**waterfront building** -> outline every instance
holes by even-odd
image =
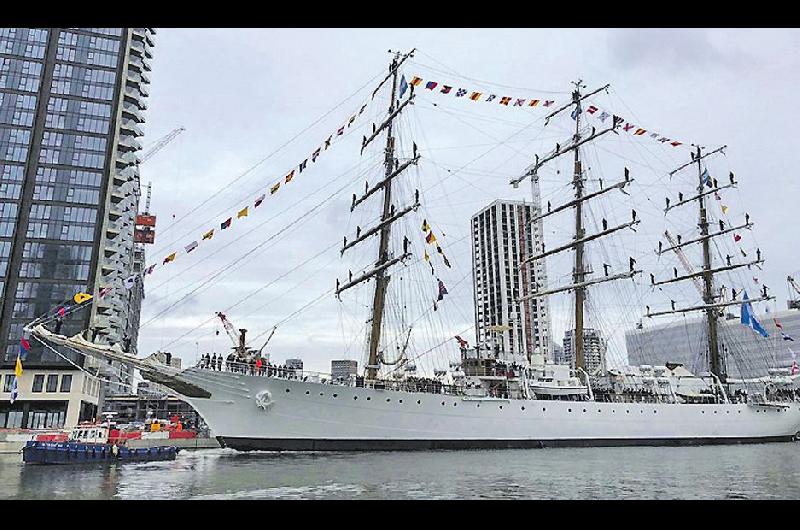
[[[719,320],[718,329],[724,369],[728,376],[735,378],[743,377],[747,378],[764,376],[764,360],[774,368],[786,368],[791,366],[793,360],[791,352],[800,353],[800,309],[791,309],[774,313],[760,313],[757,318],[769,335],[766,339],[741,323],[738,315],[730,314],[724,319]],[[644,321],[642,327],[626,331],[625,338],[629,364],[634,365],[648,364],[653,365],[663,365],[667,362],[682,363],[688,369],[696,373],[708,371],[707,330],[704,318],[689,318],[668,323],[656,324]],[[782,333],[794,340],[784,340]],[[782,327],[776,326],[776,320]]]
[[[539,206],[525,201],[496,200],[472,216],[472,250],[476,337],[478,346],[491,349],[503,357],[523,356],[529,359],[533,353],[541,353],[548,362],[552,360],[550,316],[546,298],[532,299],[521,303],[516,300],[546,286],[547,282],[544,259],[523,265],[525,259],[542,250],[541,221],[531,223],[534,212]]]
[[[333,380],[347,380],[352,376],[356,375],[358,364],[356,360],[331,360],[331,376]]]
[[[296,371],[303,371],[303,363],[302,359],[287,359],[285,363],[285,367]]]
[[[605,372],[607,367],[606,363],[607,343],[599,330],[588,328],[584,328],[583,332],[584,352],[586,372],[590,374],[601,373]],[[560,351],[560,356],[555,360],[559,364],[567,364],[575,368],[574,341],[575,333],[575,329],[565,330],[563,346]]]
[[[140,304],[144,294],[141,282],[127,286],[123,281],[134,273],[144,260],[134,245],[134,227],[140,195],[138,157],[148,90],[153,28],[0,28],[0,376],[6,381],[14,366],[24,325],[80,291],[95,295],[91,309],[65,316],[59,332],[67,336],[86,331],[87,338],[102,344],[117,344],[136,354]],[[113,381],[107,391],[131,390],[132,370],[120,366],[94,363],[69,350],[50,350],[31,339],[17,401],[11,406],[9,391],[0,392],[1,428],[7,426],[12,415],[14,426],[32,427],[39,412],[54,413],[57,422],[69,426],[95,415],[101,392],[94,391],[99,381],[83,369]],[[59,389],[51,393],[34,390],[39,375]],[[100,289],[111,289],[101,298]]]

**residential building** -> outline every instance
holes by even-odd
[[[0,377],[12,373],[25,324],[83,291],[95,296],[89,309],[66,315],[59,333],[66,335],[82,334],[100,344],[117,344],[135,354],[138,335],[138,313],[144,293],[141,282],[125,285],[143,259],[135,253],[133,233],[139,198],[138,156],[148,90],[153,28],[0,28]],[[35,411],[51,407],[68,426],[94,415],[101,393],[82,391],[94,388],[93,372],[112,382],[107,391],[117,391],[132,384],[132,373],[127,368],[87,361],[80,353],[61,348],[49,348],[32,339],[30,352],[26,355],[18,400],[11,406],[9,392],[0,393],[0,410],[8,424],[9,413],[22,413],[19,423],[23,428],[34,424]],[[39,393],[34,390],[36,375],[57,377],[59,381],[71,380],[69,392]]]
[[[540,290],[548,284],[544,260],[526,261],[542,249],[541,221],[531,223],[535,212],[539,211],[538,206],[524,201],[496,200],[472,216],[472,248],[476,336],[478,347],[491,349],[501,357],[524,357],[528,359],[535,353],[541,353],[549,363],[552,359],[550,318],[547,298],[531,299],[520,303],[520,298]]]
[[[606,363],[607,343],[598,329],[584,328],[583,333],[583,337],[585,369],[588,374],[604,373],[607,367]],[[560,358],[556,359],[557,364],[570,364],[574,369],[576,365],[574,349],[574,345],[575,329],[570,329],[565,332]]]

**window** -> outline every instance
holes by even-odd
[[[50,374],[47,378],[47,385],[46,392],[56,392],[58,387],[58,374]]]
[[[71,387],[72,375],[70,374],[64,374],[61,379],[61,383],[60,392],[69,392],[71,391]]]
[[[34,378],[32,388],[32,392],[42,392],[42,390],[44,382],[44,375],[42,374],[38,374],[34,376]]]
[[[11,392],[13,388],[14,375],[12,374],[6,374],[5,376],[3,388],[3,392]]]

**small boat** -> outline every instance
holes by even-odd
[[[172,446],[164,446],[145,448],[129,448],[124,445],[109,442],[109,429],[108,425],[88,424],[83,424],[73,429],[67,441],[42,441],[38,440],[28,441],[23,449],[23,463],[48,464],[116,463],[171,460],[176,458],[179,448]]]

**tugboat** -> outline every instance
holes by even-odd
[[[82,424],[74,428],[66,441],[29,441],[23,449],[23,462],[39,464],[54,464],[115,463],[172,460],[176,458],[179,448],[172,446],[163,446],[147,448],[129,448],[124,445],[116,443],[109,443],[109,425],[93,424]]]

